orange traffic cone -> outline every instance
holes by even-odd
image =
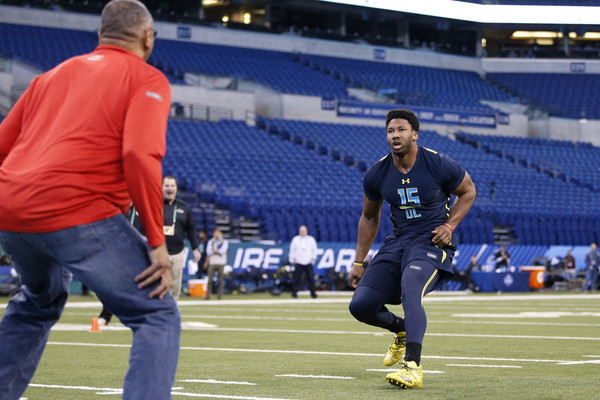
[[[102,332],[99,327],[98,320],[98,318],[94,317],[96,318],[92,318],[91,327],[90,332]]]

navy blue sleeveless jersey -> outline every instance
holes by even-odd
[[[446,222],[450,211],[450,195],[462,182],[466,172],[456,161],[446,155],[438,153],[425,147],[419,146],[415,164],[407,174],[400,172],[394,164],[391,153],[384,157],[367,171],[363,183],[364,192],[367,198],[373,201],[383,199],[390,204],[391,213],[390,217],[394,228],[394,236],[399,237],[406,236],[410,237],[421,236],[433,230],[438,226]]]

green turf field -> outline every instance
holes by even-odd
[[[173,395],[173,399],[198,398],[233,399],[524,399],[600,399],[597,380],[600,375],[600,294],[564,293],[559,294],[487,295],[428,295],[425,300],[429,323],[423,346],[424,389],[406,391],[390,385],[384,380],[388,370],[382,365],[382,357],[392,338],[391,334],[356,322],[347,311],[349,296],[329,296],[322,294],[316,301],[304,296],[294,301],[289,296],[249,295],[226,296],[224,300],[208,302],[187,297],[180,301],[183,325],[180,359]],[[127,362],[131,333],[116,322],[100,333],[88,332],[92,317],[98,316],[101,306],[91,297],[73,296],[51,336],[42,361],[24,397],[28,399],[101,399],[120,398],[120,389]],[[6,300],[2,300],[0,312],[4,311]],[[401,313],[400,306],[391,309]]]

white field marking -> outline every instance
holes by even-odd
[[[550,318],[573,317],[600,317],[600,312],[582,312],[578,313],[558,311],[537,312],[531,311],[524,311],[526,312],[512,313],[500,313],[496,314],[492,313],[459,314],[452,314],[451,317],[474,318],[510,318],[508,319],[517,318]]]
[[[28,385],[32,387],[49,388],[63,389],[80,390],[92,391],[101,392],[111,392],[114,394],[120,394],[124,391],[120,388],[102,388],[83,386],[59,385],[55,385],[39,384],[31,383]]]
[[[463,367],[467,367],[488,368],[522,368],[522,366],[518,366],[500,365],[496,365],[476,364],[446,364],[446,366]]]
[[[559,301],[568,300],[596,300],[600,299],[600,294],[553,294],[549,295],[539,294],[524,295],[520,294],[516,295],[505,293],[499,296],[481,295],[471,295],[467,296],[459,295],[456,296],[442,295],[430,293],[424,299],[424,303],[433,302],[492,302],[497,303],[500,301],[520,301],[543,300]],[[323,304],[348,303],[351,297],[339,299],[324,298],[314,299],[279,299],[257,300],[226,300],[216,301],[179,300],[178,304],[180,307],[185,306],[190,306],[205,305],[209,306],[224,305],[259,305],[282,304]],[[348,292],[350,296],[354,292]]]
[[[184,329],[209,329],[218,327],[218,325],[210,324],[200,322],[184,321],[186,322],[181,322],[181,328]]]
[[[52,328],[53,331],[90,331],[90,326],[86,324],[78,324],[56,323]],[[190,330],[199,329],[211,329],[219,327],[217,325],[198,322],[186,321],[188,322],[182,322],[181,325],[182,329]],[[122,324],[118,323],[110,323],[112,324],[100,327],[100,331],[128,331],[131,329],[126,326]]]
[[[30,383],[29,386],[35,387],[80,390],[95,391],[102,395],[111,395],[122,394],[124,390],[117,388],[98,388],[83,386],[52,385],[36,384]],[[205,398],[231,399],[234,400],[291,400],[293,399],[270,398],[238,396],[230,396],[209,394],[191,393],[171,391],[172,396],[198,397]],[[182,388],[176,387],[172,390],[179,390]]]
[[[348,335],[346,334],[380,336],[382,332],[376,331],[371,332],[367,331],[345,331],[305,330],[279,329],[236,328],[235,327],[229,328],[208,327],[200,325],[200,323],[182,323],[182,328],[188,330],[198,330],[247,332],[289,333],[316,334],[337,334]],[[469,334],[447,333],[426,333],[426,336],[447,337],[465,337],[488,338],[534,339],[563,340],[599,341],[600,337],[572,337],[550,336],[507,335],[485,334]],[[81,329],[75,330],[89,330],[88,325],[80,324]]]
[[[366,371],[371,372],[389,372],[387,373],[396,372],[400,370],[398,369],[366,369]],[[444,374],[445,372],[446,371],[428,370],[423,370],[423,373],[428,374]]]
[[[588,361],[570,361],[560,362],[556,364],[558,365],[570,365],[589,364],[600,364],[600,360],[590,360]]]
[[[503,335],[481,334],[464,334],[426,333],[426,336],[449,337],[466,337],[489,338],[501,338],[524,339],[539,339],[562,340],[571,340],[594,341],[600,341],[600,337],[569,337],[547,336],[534,336],[512,335]]]
[[[443,324],[447,324],[449,323],[454,324],[458,323],[462,324],[466,324],[503,325],[514,325],[537,326],[556,326],[579,327],[600,327],[600,324],[574,323],[541,322],[510,321],[482,321],[464,320],[460,321],[452,320],[447,321],[443,320],[432,320],[428,319],[428,324],[438,323]]]
[[[294,399],[272,398],[254,397],[240,396],[226,395],[204,394],[193,393],[177,392],[171,392],[171,395],[174,396],[194,397],[203,398],[227,399],[236,400],[292,400]]]
[[[584,355],[581,357],[596,358],[600,358],[600,355]]]
[[[597,312],[599,307],[577,307],[573,305],[569,307],[555,306],[550,307],[546,305],[540,306],[531,305],[510,307],[506,306],[482,306],[478,303],[477,310],[481,312],[484,310],[490,310],[494,312],[498,312],[502,311],[507,313],[513,311],[521,312],[525,308],[533,312]],[[447,313],[456,311],[457,305],[455,304],[434,304],[428,306],[428,311],[433,310],[439,313],[445,312]],[[462,306],[467,306],[463,304]]]
[[[259,384],[255,383],[248,382],[228,381],[220,381],[213,379],[180,379],[182,380],[178,380],[178,382],[199,383],[221,384],[232,385],[250,385],[255,386]]]
[[[90,324],[82,324],[60,323],[56,323],[52,328],[53,331],[90,331]],[[110,325],[101,326],[99,331],[127,331],[131,329],[121,324],[115,324],[111,323]]]
[[[460,337],[495,338],[537,339],[568,340],[579,340],[600,341],[600,337],[568,337],[546,336],[505,335],[480,334],[430,333],[426,333],[425,336]],[[348,331],[331,331],[309,330],[274,329],[240,328],[209,328],[206,330],[223,331],[258,332],[281,333],[303,333],[326,334],[343,334],[372,335],[377,336],[380,332]]]
[[[436,292],[428,294],[424,299],[424,303],[433,302],[484,302],[515,301],[548,300],[557,302],[565,300],[600,300],[600,294],[553,294],[549,295],[539,294],[524,295],[520,294],[516,295],[505,293],[499,296],[481,295],[468,295],[470,296],[440,294]],[[180,299],[178,302],[179,307],[192,306],[206,306],[241,305],[245,306],[264,305],[299,304],[347,304],[353,292],[347,292],[349,297],[339,298],[297,299],[283,299],[279,298],[259,300],[251,300],[247,299],[235,300],[222,300],[216,301],[196,300]],[[78,302],[68,302],[65,307],[66,309],[75,308],[101,308],[101,304],[99,300],[94,301]],[[0,308],[6,308],[7,304],[0,304]]]
[[[208,351],[236,352],[255,353],[289,354],[306,355],[326,355],[341,356],[364,357],[381,357],[382,353],[351,353],[329,352],[307,351],[281,350],[253,349],[227,348],[191,347],[181,347],[181,350]],[[503,362],[524,362],[547,363],[553,363],[570,362],[567,360],[533,359],[494,358],[482,357],[468,357],[446,356],[422,356],[422,358],[435,359],[458,360],[492,361]],[[132,345],[118,344],[80,343],[68,342],[48,342],[47,345],[81,346],[98,347],[111,347],[130,348]]]
[[[357,378],[353,377],[336,376],[318,375],[310,375],[288,374],[282,374],[280,375],[275,375],[275,377],[287,377],[302,378],[323,379],[333,379],[348,380],[352,380]]]
[[[218,315],[188,315],[182,314],[182,318],[216,319],[244,320],[275,320],[279,321],[283,320],[290,321],[311,321],[334,322],[353,322],[356,320],[352,317],[344,318],[321,318],[299,317],[272,317],[258,316],[232,315],[228,316]],[[313,313],[315,312],[313,309]]]

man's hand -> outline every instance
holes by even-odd
[[[198,249],[194,249],[196,250],[193,250],[194,260],[196,263],[200,261],[201,255],[200,251]]]
[[[441,225],[431,232],[434,234],[432,241],[436,246],[443,247],[451,243],[452,237],[452,230],[446,225]]]
[[[363,266],[354,264],[352,268],[349,273],[348,280],[349,285],[354,288],[356,288],[362,277],[364,273],[364,268]]]
[[[160,245],[151,249],[149,253],[151,265],[141,273],[135,277],[135,282],[138,282],[138,288],[141,289],[151,285],[158,281],[159,281],[159,285],[149,294],[149,298],[157,297],[161,299],[169,292],[172,282],[172,271],[168,253],[166,243]]]

